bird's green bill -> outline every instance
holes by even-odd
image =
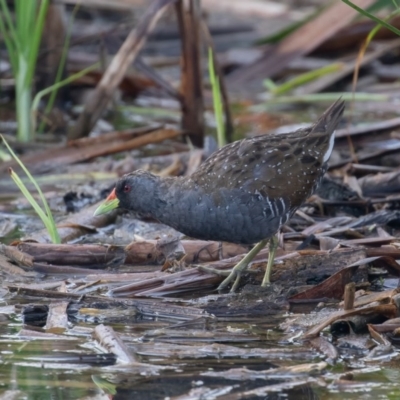
[[[117,197],[116,198],[115,188],[106,199],[95,211],[93,215],[96,216],[104,214],[109,212],[114,209],[116,209],[119,205],[119,201]]]

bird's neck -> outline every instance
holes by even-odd
[[[169,216],[174,214],[171,209],[175,207],[179,204],[179,200],[180,194],[179,185],[175,185],[181,178],[171,177],[159,177],[152,193],[147,193],[144,197],[143,201],[141,205],[142,210],[140,210],[141,214],[152,217],[165,224],[169,224],[170,217]]]
[[[158,184],[154,194],[154,200],[152,206],[152,217],[156,219],[162,223],[172,227],[178,230],[181,227],[182,219],[185,214],[182,206],[187,198],[193,192],[185,190],[185,185],[181,185],[185,181],[185,177],[167,177],[165,178],[160,178],[159,184]]]

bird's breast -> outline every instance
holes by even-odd
[[[226,241],[236,243],[251,244],[270,237],[288,220],[290,212],[287,205],[283,199],[273,200],[265,197],[259,193],[250,193],[239,189],[229,190],[221,188],[210,193],[200,188],[195,189],[184,191],[176,195],[176,200],[166,202],[169,208],[165,212],[165,216],[160,216],[160,221],[191,237],[207,240]]]

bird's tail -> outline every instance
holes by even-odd
[[[334,102],[321,116],[315,124],[312,129],[311,133],[322,132],[327,132],[330,136],[334,132],[343,114],[345,107],[345,102],[340,98]]]
[[[312,128],[310,135],[315,134],[323,134],[326,139],[326,146],[321,146],[324,148],[323,152],[322,163],[325,164],[327,163],[331,155],[333,149],[334,143],[334,132],[342,116],[344,111],[345,105],[344,101],[340,98],[334,103],[325,111]]]

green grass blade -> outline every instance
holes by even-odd
[[[326,75],[336,72],[340,71],[344,67],[344,63],[334,63],[299,75],[280,85],[271,88],[270,81],[264,81],[264,85],[267,87],[270,86],[270,92],[274,95],[279,95],[287,92],[297,87]]]
[[[33,38],[30,38],[28,43],[30,48],[28,60],[29,69],[26,80],[26,83],[30,85],[32,83],[35,70],[35,67],[38,53],[44,25],[49,3],[49,0],[41,0],[37,17],[34,21],[34,25]],[[29,31],[27,37],[29,39]],[[24,4],[27,2],[24,0]],[[32,31],[30,34],[32,35]]]
[[[59,243],[61,242],[56,226],[52,213],[44,196],[39,186],[31,174],[11,148],[8,144],[4,137],[1,134],[0,137],[10,153],[20,166],[36,189],[43,204],[45,212],[44,212],[46,219],[46,223],[44,222],[45,225],[54,244],[55,243]],[[40,215],[36,208],[34,207],[36,212]],[[23,186],[26,187],[21,180],[20,180]],[[38,206],[42,213],[44,211]],[[24,192],[22,193],[26,196]]]
[[[1,11],[0,20],[0,31],[2,32],[3,36],[9,55],[12,68],[15,76],[18,70],[18,61],[17,57],[18,49],[18,42],[16,33],[6,0],[0,0],[0,7]]]
[[[9,168],[9,172],[10,176],[13,180],[24,196],[28,201],[34,209],[35,211],[41,219],[47,230],[50,231],[49,226],[49,222],[47,217],[37,202],[26,187],[15,171],[12,170],[12,168]]]
[[[33,131],[35,131],[36,123],[36,117],[37,111],[39,107],[40,101],[44,96],[64,86],[85,75],[91,71],[99,67],[101,63],[97,63],[92,65],[72,75],[67,78],[48,87],[38,92],[32,102],[31,110],[31,114],[32,124]]]
[[[14,0],[13,5],[13,16],[11,15],[7,0],[0,0],[0,30],[3,35],[5,43],[7,48],[15,79],[16,106],[16,110],[18,129],[17,136],[20,141],[26,142],[32,139],[31,116],[32,87],[39,48],[48,8],[49,0]]]
[[[17,29],[18,39],[21,43],[26,43],[26,38],[32,38],[32,30],[33,26],[32,21],[36,14],[36,10],[37,0],[32,0],[28,2],[21,0],[15,0],[15,24]]]
[[[40,101],[42,97],[52,92],[53,91],[58,89],[68,84],[81,77],[100,66],[100,62],[97,62],[97,63],[90,66],[70,76],[69,77],[46,88],[37,93],[32,103],[32,109],[36,111],[37,111]]]
[[[380,24],[397,35],[400,36],[400,30],[399,30],[393,26],[381,19],[377,17],[365,10],[359,7],[350,1],[348,0],[342,0],[343,2],[354,9],[362,15],[363,15]]]
[[[269,91],[273,92],[279,86],[277,85],[276,85],[272,79],[268,78],[263,81],[264,88],[265,86]]]
[[[214,113],[216,122],[218,143],[219,147],[223,147],[226,143],[225,130],[224,124],[223,109],[223,105],[221,93],[219,80],[214,67],[213,52],[211,48],[209,48],[208,55],[208,65],[210,81],[212,89],[213,101]]]

